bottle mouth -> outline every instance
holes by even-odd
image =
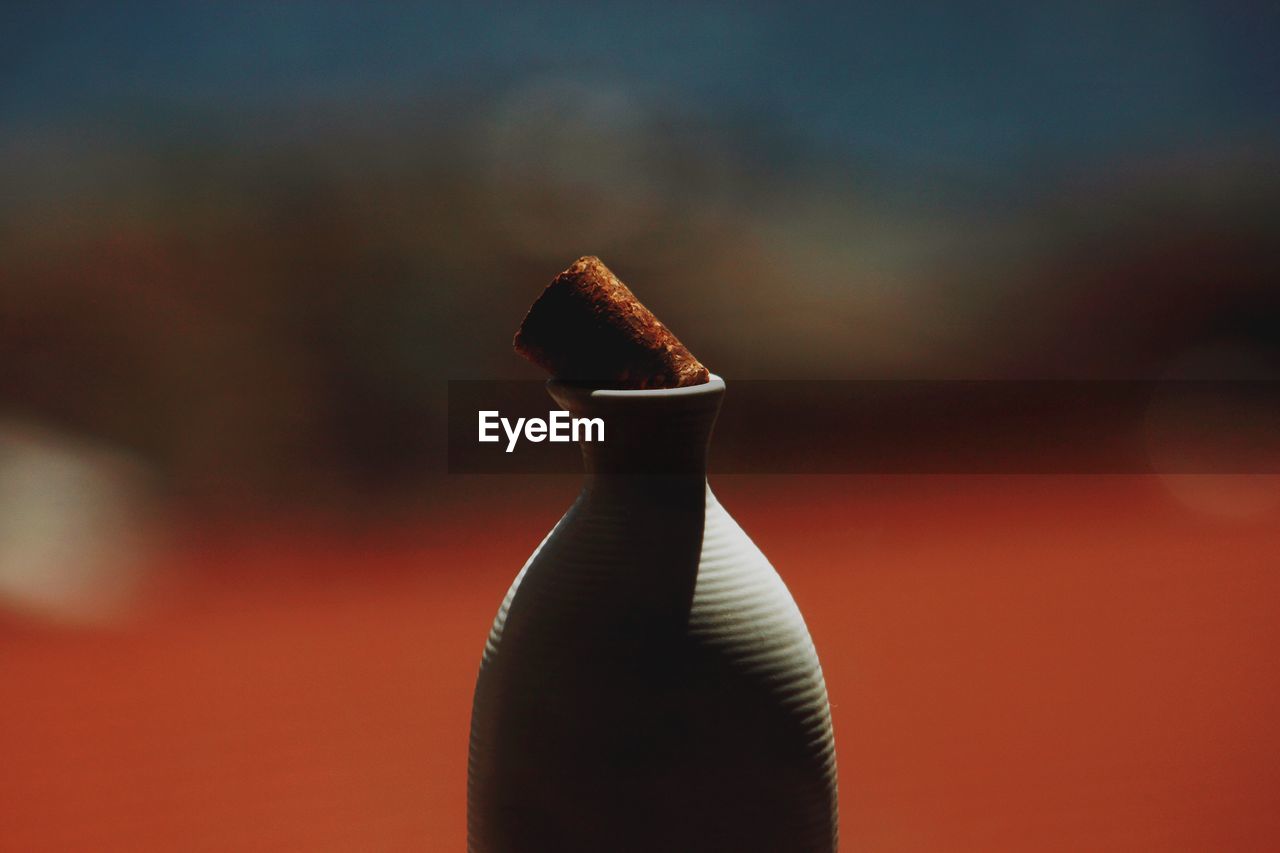
[[[552,379],[547,381],[546,388],[557,398],[565,397],[585,401],[663,399],[678,399],[717,395],[723,393],[725,386],[723,378],[716,374],[711,373],[707,382],[696,385],[668,388],[646,389],[618,389]]]
[[[601,441],[581,443],[587,473],[592,476],[655,474],[705,477],[707,446],[724,396],[725,382],[720,376],[711,375],[708,382],[693,386],[636,390],[597,387],[554,380],[547,382],[547,390],[555,401],[576,417],[600,419]]]

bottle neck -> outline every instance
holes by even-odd
[[[548,383],[549,394],[574,418],[599,419],[603,424],[603,440],[585,440],[581,442],[588,491],[634,490],[643,493],[699,494],[705,490],[708,446],[724,393],[724,382],[715,376],[710,383],[686,388],[643,391],[617,391],[585,388],[554,382]],[[598,437],[584,429],[583,436]]]

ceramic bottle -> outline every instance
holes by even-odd
[[[471,853],[716,853],[829,853],[836,849],[836,771],[829,703],[817,655],[801,614],[779,575],[712,493],[706,481],[706,453],[726,383],[714,375],[707,384],[677,389],[620,392],[549,382],[551,396],[574,417],[601,417],[605,441],[582,444],[586,473],[580,496],[523,566],[503,601],[485,647],[474,698],[468,775],[468,848]]]

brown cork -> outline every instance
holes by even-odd
[[[557,276],[534,303],[514,338],[514,350],[561,380],[621,389],[646,389],[680,387],[708,382],[708,371],[596,256],[584,256]]]

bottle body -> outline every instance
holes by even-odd
[[[772,566],[713,496],[700,471],[663,475],[591,474],[580,497],[526,563],[503,602],[485,650],[473,706],[468,785],[468,836],[470,853],[654,851],[831,853],[836,845],[836,791],[834,744],[826,692],[818,659],[799,610]]]

